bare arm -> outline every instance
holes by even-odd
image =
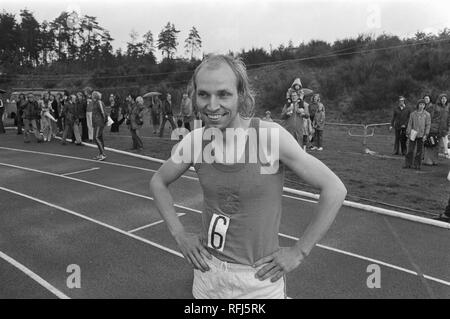
[[[271,281],[276,281],[286,273],[296,268],[325,234],[328,230],[333,222],[345,198],[347,191],[340,179],[326,166],[321,162],[315,158],[304,152],[292,136],[283,128],[277,124],[270,123],[273,127],[277,126],[279,130],[280,150],[280,160],[292,170],[298,176],[309,184],[320,189],[320,198],[313,219],[297,243],[292,247],[286,248],[282,248],[273,254],[263,258],[256,262],[255,267],[268,263],[256,275],[261,281],[271,277]]]
[[[165,221],[168,227],[170,232],[175,239],[183,254],[186,259],[193,267],[202,271],[206,271],[210,269],[202,257],[212,258],[209,253],[200,241],[198,234],[187,233],[184,228],[175,210],[173,198],[169,190],[169,185],[178,179],[190,166],[193,162],[194,154],[188,158],[180,158],[173,154],[171,158],[165,162],[157,172],[153,176],[150,182],[150,190],[153,195],[157,207],[161,215]],[[178,145],[177,149],[185,149],[190,148],[193,142],[193,136],[200,131],[194,130],[185,137]]]
[[[314,218],[296,245],[303,254],[308,255],[311,250],[316,244],[325,234],[333,222],[345,198],[347,191],[341,180],[326,166],[316,158],[304,152],[292,136],[285,130],[280,128],[280,160],[296,173],[296,175],[302,179],[307,183],[319,189],[320,189],[320,197]]]

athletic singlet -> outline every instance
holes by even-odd
[[[278,170],[275,174],[261,174],[261,162],[259,157],[257,163],[248,163],[249,146],[248,139],[245,148],[246,162],[229,165],[217,163],[196,163],[194,167],[198,175],[203,192],[204,200],[202,219],[202,240],[210,253],[219,259],[227,262],[251,265],[258,260],[274,252],[279,248],[278,233],[281,218],[283,181],[284,177],[284,166],[280,162]],[[252,118],[250,127],[256,128],[257,138],[259,142],[259,118]]]

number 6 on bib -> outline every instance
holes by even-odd
[[[222,252],[224,248],[225,244],[226,234],[229,226],[230,218],[224,215],[213,214],[210,223],[208,234],[208,247],[209,247]]]

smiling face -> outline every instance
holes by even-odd
[[[196,77],[196,90],[195,94],[197,106],[199,110],[204,116],[206,127],[213,127],[223,129],[230,127],[236,127],[238,119],[239,96],[237,86],[237,77],[229,66],[223,62],[218,64],[207,64],[200,69]]]

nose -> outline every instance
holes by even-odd
[[[220,108],[220,104],[219,100],[215,95],[211,95],[209,103],[207,109],[212,112],[215,112],[219,110]]]

